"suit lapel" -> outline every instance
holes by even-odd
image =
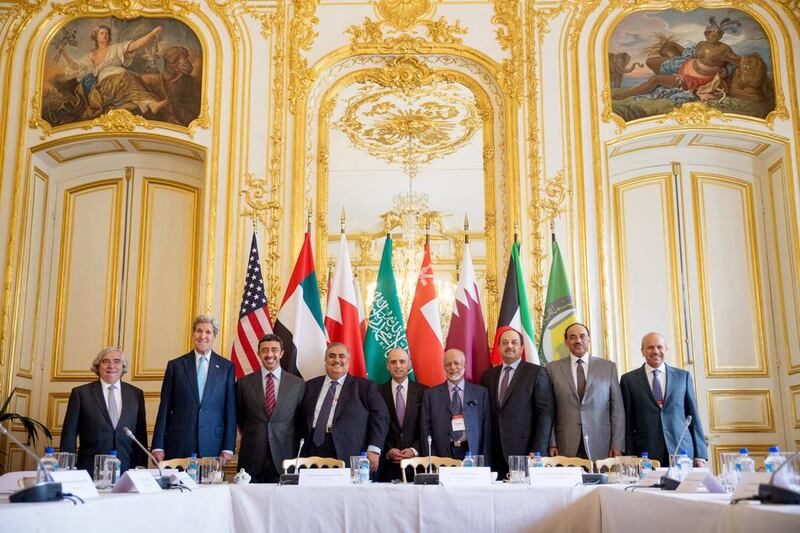
[[[345,405],[349,404],[350,397],[354,395],[356,384],[356,382],[354,378],[348,374],[345,380],[339,395],[338,401],[336,402],[333,421],[336,422],[342,414]]]
[[[107,405],[103,396],[103,388],[99,380],[92,384],[91,391],[94,398],[98,405],[99,410],[103,415],[104,420],[108,423],[109,426],[113,427],[108,411]],[[124,406],[124,400],[123,403]]]
[[[575,398],[579,402],[581,401],[578,395],[576,386],[575,381],[573,378],[572,371],[571,356],[568,357],[561,360],[565,362],[560,365],[562,374],[562,378],[566,379]]]
[[[191,391],[197,405],[200,405],[200,400],[198,391],[197,370],[194,352],[191,352],[184,357],[182,362],[187,378],[187,380],[190,385]]]
[[[120,380],[120,390],[121,394],[122,406],[120,413],[120,416],[117,427],[118,428],[124,427],[127,413],[131,411],[133,404],[134,399],[128,386]]]
[[[276,404],[273,411],[273,415],[274,417],[280,408],[288,401],[287,398],[290,393],[293,386],[291,382],[285,379],[286,377],[286,371],[282,370],[281,375],[281,380],[277,395],[276,396]],[[263,398],[266,398],[265,384],[262,378],[260,390]],[[264,411],[266,414],[266,402],[262,402],[264,405]],[[270,419],[269,415],[267,413],[267,418]]]
[[[510,381],[505,397],[500,407],[502,408],[508,400],[517,386],[524,378],[522,375],[525,371],[524,361],[520,361],[515,371],[513,376]],[[502,365],[500,367],[502,370]]]
[[[586,385],[584,393],[584,399],[588,397],[589,395],[592,384],[596,381],[598,368],[597,361],[598,363],[598,359],[591,355],[586,358],[589,366],[593,368],[589,369],[584,369],[589,373],[586,377]]]
[[[674,387],[675,381],[674,377],[675,371],[671,366],[665,364],[664,367],[666,368],[665,377],[665,383],[664,406],[670,398],[670,396]]]
[[[210,394],[213,393],[214,389],[222,384],[222,380],[218,378],[218,377],[222,371],[220,364],[221,356],[212,351],[209,357],[208,370],[205,389],[203,396],[203,400],[209,397]]]
[[[411,381],[409,380],[408,384],[408,388],[406,398],[406,408],[405,415],[403,423],[401,427],[404,431],[408,429],[409,421],[410,418],[409,413],[410,413],[409,406],[416,401],[417,393],[417,388],[413,386]],[[395,404],[392,402],[392,406]],[[396,410],[395,415],[396,417]]]
[[[645,366],[644,365],[638,369],[635,374],[640,384],[646,392],[646,395],[653,404],[657,405],[654,395],[653,397],[652,389],[649,383]]]

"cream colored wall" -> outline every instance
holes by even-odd
[[[502,287],[510,225],[519,222],[534,317],[541,316],[549,263],[549,223],[555,214],[556,231],[568,264],[581,318],[593,328],[595,352],[630,368],[638,364],[637,343],[643,329],[663,329],[672,340],[675,363],[693,354],[693,370],[707,428],[713,421],[718,446],[775,442],[793,448],[800,439],[800,361],[796,350],[800,311],[799,168],[800,134],[796,82],[800,44],[800,13],[783,2],[760,2],[743,5],[773,27],[785,114],[767,122],[699,113],[640,121],[621,130],[606,112],[603,41],[618,17],[635,7],[628,2],[497,2],[442,2],[431,17],[468,29],[459,46],[440,46],[434,51],[468,59],[476,51],[486,58],[490,81],[507,101],[497,106],[499,134],[518,142],[498,145],[507,163],[498,166],[496,285]],[[298,103],[312,93],[325,68],[353,54],[347,26],[381,18],[368,3],[263,2],[134,4],[138,14],[178,16],[203,35],[208,116],[190,131],[150,124],[99,125],[55,131],[29,126],[42,48],[49,34],[71,17],[46,4],[0,3],[0,54],[2,121],[0,128],[0,275],[3,287],[0,332],[0,393],[19,385],[16,407],[58,428],[69,389],[91,377],[84,372],[93,353],[118,335],[134,363],[128,378],[147,391],[149,419],[154,418],[160,377],[165,361],[189,347],[186,318],[204,310],[220,316],[223,328],[215,347],[227,355],[237,316],[253,218],[256,223],[273,314],[282,295],[302,225],[304,202],[313,182],[300,182],[306,140],[316,147],[316,125],[299,129]],[[168,147],[196,147],[201,162],[179,155],[112,154],[61,164],[45,158],[42,144],[113,138],[146,138]],[[711,147],[657,148],[612,156],[613,149],[628,150],[647,139],[677,133],[690,137],[723,132],[731,145],[755,138],[769,144],[765,152],[749,156]],[[740,268],[731,274],[739,291],[728,294],[708,280],[702,294],[697,259],[700,253],[729,254]],[[715,230],[731,240],[725,249],[696,243],[699,215],[714,215],[723,204],[726,227]],[[131,221],[127,286],[118,283],[123,261],[107,251],[119,245],[115,217]],[[688,266],[685,292],[676,281],[675,244],[685,239]],[[119,2],[75,3],[76,14],[107,15]],[[708,362],[703,331],[727,332]],[[79,238],[63,241],[64,205],[74,206],[70,216]],[[681,233],[668,216],[680,198],[686,227]],[[756,310],[727,322],[723,310],[733,305]],[[60,258],[71,249],[81,268],[65,271]],[[653,274],[636,241],[642,240],[660,268]],[[129,203],[123,201],[126,167],[134,167]],[[705,255],[706,278],[724,267]],[[747,350],[728,355],[722,342],[744,344]],[[652,7],[699,6],[701,2],[660,2]],[[670,161],[683,162],[678,183],[672,180]],[[718,176],[740,180],[738,188],[720,187]],[[704,190],[711,204],[695,204],[693,194]],[[746,377],[727,370],[734,363],[748,368]],[[734,238],[734,230],[752,237],[746,246]],[[7,465],[20,467],[22,456],[14,452]],[[732,209],[745,198],[752,212]],[[74,281],[59,289],[61,274]],[[80,195],[68,194],[75,186],[86,186]],[[644,291],[653,280],[667,285]],[[147,198],[148,216],[140,222]]]

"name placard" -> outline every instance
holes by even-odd
[[[583,469],[579,467],[548,467],[544,468],[529,468],[530,482],[530,486],[547,487],[560,486],[567,487],[571,487],[582,484],[582,479]]]
[[[677,493],[693,493],[702,487],[704,487],[705,478],[710,474],[706,471],[691,471],[684,478],[676,490]]]
[[[491,485],[492,479],[492,475],[489,467],[441,467],[439,470],[439,482],[444,486],[486,486]]]
[[[650,471],[649,471],[644,479],[640,481],[640,485],[644,487],[651,487],[655,485],[660,484],[661,476],[666,476],[669,469],[665,467],[661,467]]]
[[[99,497],[97,490],[91,477],[86,470],[59,470],[51,473],[53,481],[62,483],[62,492],[73,494],[85,500]]]
[[[350,469],[342,468],[305,468],[298,470],[299,477],[297,484],[307,486],[346,486],[351,484],[351,480]]]
[[[124,493],[128,492],[149,493],[156,493],[162,490],[151,473],[147,470],[127,470],[112,489],[111,493]]]
[[[170,478],[171,483],[177,484],[188,488],[193,490],[199,486],[193,478],[186,472],[178,472],[171,475]]]
[[[758,494],[758,488],[759,484],[768,484],[771,477],[771,473],[765,472],[748,472],[743,474],[742,478],[737,484],[733,494],[732,495],[732,500],[749,498]]]

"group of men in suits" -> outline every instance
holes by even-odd
[[[649,452],[652,458],[668,461],[686,415],[693,415],[693,424],[681,444],[700,465],[707,457],[690,373],[664,364],[667,347],[663,336],[651,332],[641,341],[645,365],[623,376],[621,386],[614,363],[591,355],[589,329],[575,322],[565,330],[565,341],[571,355],[545,367],[524,361],[522,336],[511,328],[498,339],[503,363],[483,373],[480,385],[465,381],[465,354],[454,348],[444,353],[445,382],[429,388],[410,380],[411,366],[408,353],[399,347],[386,354],[391,380],[381,385],[349,374],[350,352],[344,343],[332,342],[324,353],[325,375],[305,381],[280,368],[284,351],[280,337],[269,333],[260,339],[257,350],[263,367],[235,382],[232,363],[211,350],[219,328],[212,317],[200,315],[193,322],[194,350],[167,363],[151,451],[158,461],[191,455],[220,457],[227,464],[235,451],[237,425],[241,433],[238,467],[246,469],[255,482],[275,482],[283,470],[283,462],[299,453],[306,456],[334,457],[346,461],[366,450],[372,471],[380,481],[400,479],[400,460],[426,454],[463,459],[467,452],[482,456],[503,478],[508,470],[508,457],[536,452],[592,458]],[[78,466],[92,471],[94,455],[116,449],[124,469],[146,465],[147,460],[121,431],[129,426],[141,442],[147,443],[143,391],[119,380],[128,368],[123,351],[112,347],[99,353],[92,367],[100,380],[72,389],[62,432],[61,450],[75,451],[79,437]]]

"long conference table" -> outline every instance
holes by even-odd
[[[747,502],[730,505],[728,495],[698,494],[682,495],[650,489],[626,490],[618,486],[536,488],[524,485],[495,484],[490,487],[454,487],[374,484],[361,486],[323,487],[224,484],[200,487],[192,492],[167,491],[156,494],[104,494],[83,504],[74,505],[68,501],[37,504],[9,504],[6,497],[0,501],[0,532],[148,533],[154,531],[227,532],[395,532],[467,533],[476,532],[584,532],[589,533],[639,531],[674,533],[796,532],[800,531],[800,506],[770,506]]]

